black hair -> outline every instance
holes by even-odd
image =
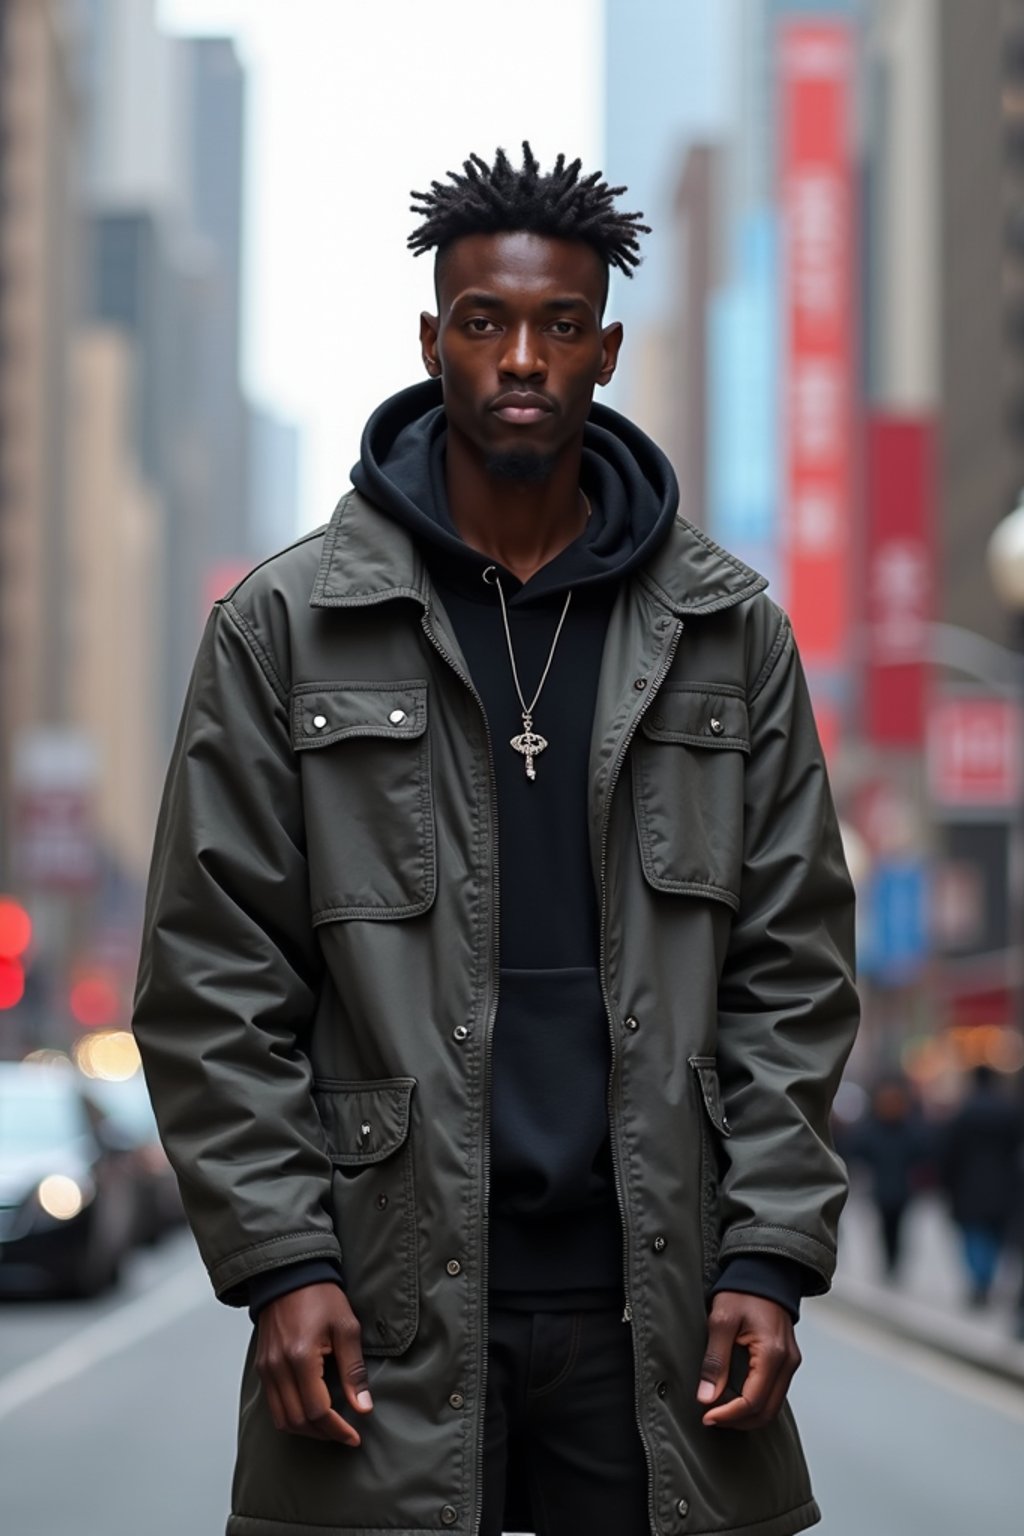
[[[629,278],[640,261],[638,235],[651,232],[640,213],[624,213],[614,207],[614,200],[628,189],[608,186],[599,170],[580,180],[581,159],[566,164],[564,154],[559,154],[552,170],[544,176],[527,140],[523,142],[523,165],[515,170],[503,148],[497,148],[492,166],[474,153],[463,163],[463,175],[449,170],[450,185],[434,180],[428,192],[412,192],[410,211],[422,217],[422,222],[409,237],[408,244],[416,256],[435,248],[440,257],[448,246],[463,236],[482,233],[523,232],[589,243],[607,267],[616,267]]]

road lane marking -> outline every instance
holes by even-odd
[[[867,1321],[823,1307],[804,1314],[813,1319],[813,1324],[890,1364],[895,1360],[936,1385],[1024,1424],[1024,1391],[1005,1380],[988,1374],[981,1368],[963,1360],[941,1355],[929,1345],[898,1335],[887,1327],[879,1328]]]
[[[29,1402],[166,1327],[202,1304],[211,1294],[203,1271],[190,1267],[81,1330],[78,1334],[0,1378],[0,1420],[16,1411]]]

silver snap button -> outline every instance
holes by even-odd
[[[388,717],[390,722],[394,725],[400,725],[406,720],[407,716],[406,712],[400,708],[396,708],[390,712]]]
[[[369,1121],[363,1121],[360,1126],[359,1134],[361,1139],[365,1139],[370,1135],[372,1127]]]
[[[390,1200],[386,1194],[380,1193],[376,1199],[376,1204],[378,1209],[383,1210],[387,1208]]]
[[[656,1393],[659,1398],[663,1400],[666,1396],[668,1391],[668,1383],[662,1380],[656,1384]]]
[[[628,1016],[624,1022],[625,1029],[629,1032],[636,1032],[639,1028],[639,1020],[634,1016]]]
[[[655,1252],[660,1253],[664,1251],[666,1247],[666,1238],[662,1235],[658,1234],[653,1241],[653,1248]]]
[[[460,1262],[456,1259],[450,1259],[446,1265],[446,1269],[449,1276],[456,1277],[461,1273],[462,1267]]]
[[[682,1517],[688,1516],[689,1511],[689,1502],[684,1498],[680,1498],[676,1504],[676,1512]]]
[[[315,729],[322,730],[328,723],[326,716],[321,713],[317,713],[313,718],[312,723]]]
[[[462,1043],[468,1039],[470,1032],[468,1027],[463,1024],[456,1025],[452,1032],[452,1036],[455,1041]]]
[[[444,1525],[449,1526],[454,1524],[458,1518],[457,1510],[452,1505],[446,1505],[442,1508],[441,1515],[441,1520]]]
[[[450,1406],[454,1409],[463,1409],[465,1401],[464,1396],[461,1392],[456,1391],[450,1394],[448,1401]]]
[[[633,686],[636,691],[642,691],[646,689],[647,685],[647,679],[644,677],[640,677],[635,680]]]
[[[724,731],[722,720],[712,717],[709,722],[711,732],[716,735],[721,735]]]

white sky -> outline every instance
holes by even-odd
[[[158,0],[158,17],[168,31],[233,34],[249,78],[243,376],[250,393],[298,421],[304,430],[304,468],[300,528],[324,522],[347,483],[365,419],[384,396],[423,377],[418,348],[418,313],[432,306],[431,257],[412,258],[404,244],[416,218],[408,212],[409,188],[423,188],[475,151],[489,158],[499,142],[513,152],[527,136],[545,166],[559,150],[581,155],[588,170],[601,166],[602,0],[518,0],[513,8],[480,0]]]

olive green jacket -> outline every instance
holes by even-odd
[[[155,1108],[216,1293],[239,1304],[252,1274],[308,1257],[340,1258],[363,1337],[375,1407],[356,1451],[275,1431],[248,1351],[229,1536],[399,1536],[478,1527],[486,1366],[490,1044],[499,974],[495,802],[487,726],[457,642],[415,544],[376,508],[350,493],[326,527],[261,566],[215,608],[202,642],[165,791],[152,870],[135,1024]],[[720,1258],[737,1253],[779,1254],[805,1265],[828,1288],[846,1179],[829,1140],[828,1111],[855,1030],[852,893],[807,694],[787,619],[762,593],[766,582],[680,519],[653,560],[623,586],[609,624],[592,736],[589,810],[593,871],[600,898],[602,980],[613,1049],[608,1108],[623,1227],[623,1268],[636,1363],[636,1414],[650,1471],[650,1520],[654,1536],[787,1536],[818,1518],[790,1410],[760,1432],[707,1431],[694,1395],[706,1339],[706,1292]]]

